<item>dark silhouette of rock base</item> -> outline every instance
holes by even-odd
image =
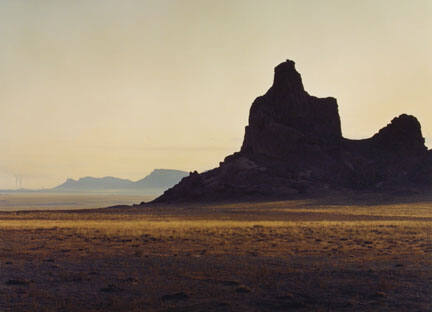
[[[309,95],[304,89],[300,74],[295,70],[295,62],[288,60],[275,68],[274,83],[266,93],[255,100],[250,109],[249,124],[246,128],[243,144],[240,151],[226,157],[219,167],[201,174],[194,172],[159,197],[153,202],[182,202],[206,200],[210,201],[256,199],[279,199],[347,191],[356,191],[404,193],[422,192],[430,188],[432,181],[432,151],[427,151],[419,122],[414,116],[402,115],[393,119],[390,123],[371,138],[360,140],[343,139],[337,101],[334,97],[320,98]]]

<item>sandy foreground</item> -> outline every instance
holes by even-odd
[[[296,200],[279,202],[162,206],[77,211],[15,212],[0,212],[0,311],[432,311],[432,203],[420,200],[402,203],[350,203],[334,201]]]

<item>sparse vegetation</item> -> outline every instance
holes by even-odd
[[[313,201],[287,201],[281,202],[210,205],[144,207],[140,208],[55,212],[0,213],[0,310],[11,311],[278,311],[296,310],[301,311],[427,311],[431,309],[432,253],[431,231],[432,207],[428,202],[396,204],[365,205],[317,204]]]

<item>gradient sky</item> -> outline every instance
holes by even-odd
[[[23,177],[23,188],[53,187],[68,177],[97,176],[109,175],[139,180],[154,168],[166,168],[202,171],[216,166],[226,155],[239,150],[252,101],[267,90],[272,82],[274,66],[288,58],[294,60],[308,93],[318,96],[332,96],[338,99],[344,137],[368,138],[400,113],[414,114],[421,122],[424,136],[432,141],[432,0],[348,1],[187,1],[41,0],[2,0],[0,6],[0,188],[15,187],[15,174]]]

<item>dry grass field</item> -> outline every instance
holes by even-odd
[[[432,243],[431,239],[432,205],[429,200],[408,201],[401,203],[385,203],[303,200],[279,202],[138,207],[75,211],[0,212],[0,311],[432,311]]]

